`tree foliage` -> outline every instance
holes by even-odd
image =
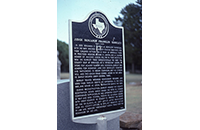
[[[57,49],[59,52],[59,59],[61,62],[62,63],[61,68],[61,72],[69,72],[69,53],[68,44],[66,44],[66,43],[61,41],[57,39]]]
[[[126,64],[133,64],[136,66],[141,66],[142,64],[142,2],[143,1],[139,0],[137,2],[137,4],[132,3],[123,8],[120,13],[121,13],[121,16],[117,16],[119,17],[114,19],[116,20],[113,22],[117,25],[121,24],[124,28],[125,42],[125,48],[126,60]]]

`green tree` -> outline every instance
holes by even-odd
[[[69,53],[68,44],[66,44],[66,43],[61,41],[57,39],[57,49],[59,52],[59,59],[61,62],[62,63],[61,68],[61,72],[69,72]]]
[[[135,66],[142,66],[142,2],[143,1],[139,0],[137,2],[137,4],[131,3],[121,10],[121,16],[117,16],[119,17],[114,19],[116,20],[113,22],[117,25],[121,25],[124,27],[125,43],[125,50],[126,66],[130,66],[133,73],[135,70]],[[129,67],[125,67],[127,68]]]

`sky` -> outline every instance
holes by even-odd
[[[94,10],[98,10],[104,13],[112,24],[115,19],[116,16],[117,18],[120,14],[120,11],[127,5],[131,3],[135,3],[137,1],[135,0],[57,0],[57,39],[58,39],[67,43],[69,43],[68,40],[68,20],[71,19],[77,21],[84,20],[88,14]]]

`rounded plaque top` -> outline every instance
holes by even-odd
[[[92,14],[89,19],[88,26],[91,33],[94,37],[101,39],[107,36],[107,35],[109,31],[109,25],[108,21],[105,16],[101,13],[100,12],[96,12]]]

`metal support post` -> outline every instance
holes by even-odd
[[[97,130],[107,130],[107,120],[105,116],[99,116],[101,117],[97,118]]]

